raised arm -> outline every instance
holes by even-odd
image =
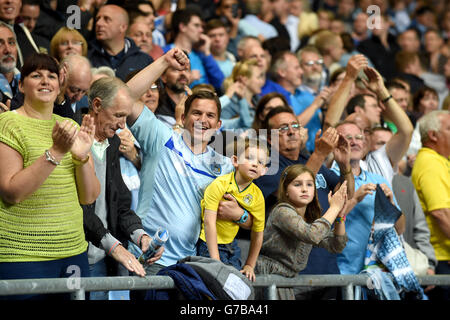
[[[347,199],[352,199],[354,195],[355,189],[355,185],[354,176],[350,165],[351,149],[349,142],[341,135],[339,133],[339,137],[337,145],[333,152],[334,158],[340,169],[340,183],[335,187],[335,191],[337,191],[345,181],[347,184]]]
[[[347,64],[345,76],[340,85],[330,100],[328,109],[325,115],[323,129],[326,130],[329,126],[333,127],[339,122],[342,115],[346,106],[352,87],[354,83],[357,78],[359,72],[363,69],[368,66],[367,58],[363,55],[357,54],[359,55],[353,55],[349,60]]]
[[[354,177],[351,170],[350,161],[350,146],[346,140],[337,132],[335,128],[329,127],[319,139],[320,129],[316,135],[315,149],[305,165],[316,175],[319,171],[322,165],[329,154],[333,152],[334,158],[339,166],[341,175],[340,178],[340,183],[336,187],[334,191],[338,190],[345,180],[347,184],[347,196],[350,200],[354,194]]]
[[[395,167],[405,154],[409,147],[414,129],[410,120],[404,111],[392,97],[385,85],[381,76],[374,68],[366,68],[364,71],[367,76],[369,81],[366,85],[368,88],[375,92],[380,100],[384,102],[385,109],[384,109],[383,114],[394,123],[398,131],[386,144],[386,151],[392,166]]]
[[[328,102],[333,93],[332,89],[328,87],[325,87],[317,96],[309,106],[301,113],[297,116],[297,118],[298,122],[304,126],[308,124],[308,123],[314,115],[317,110],[318,109]]]
[[[127,82],[127,85],[130,89],[131,96],[134,101],[137,101],[148,89],[148,85],[155,82],[169,66],[179,70],[184,70],[189,69],[189,60],[182,50],[177,48],[173,48],[165,54],[143,69]],[[127,119],[128,124],[132,124],[139,116],[142,109],[143,105],[139,103],[135,103],[131,108],[130,113]]]
[[[336,130],[337,129],[332,128],[328,128],[323,134],[320,138],[321,130],[316,133],[315,144],[315,149],[305,165],[307,167],[316,175],[320,169],[326,158],[336,147],[339,140],[339,135]]]

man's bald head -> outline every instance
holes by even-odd
[[[97,40],[102,41],[115,41],[120,40],[121,42],[125,38],[126,32],[128,28],[129,22],[129,18],[127,13],[124,9],[119,6],[110,4],[112,5],[105,5],[100,8],[96,16],[96,25],[95,29],[96,35]]]
[[[74,103],[78,101],[88,92],[92,78],[91,65],[89,61],[86,57],[78,55],[70,55],[62,60],[61,65],[66,66],[67,70],[67,85],[65,93],[68,97],[71,103]]]

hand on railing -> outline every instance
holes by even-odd
[[[147,274],[146,273],[143,267],[135,257],[135,256],[126,249],[121,245],[118,245],[111,254],[112,257],[117,261],[122,264],[125,268],[131,272],[133,272],[139,276],[143,277]]]

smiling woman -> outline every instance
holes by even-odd
[[[22,69],[19,89],[24,93],[24,103],[19,109],[0,114],[0,204],[0,227],[2,234],[0,241],[0,279],[41,278],[69,277],[72,273],[66,269],[70,265],[79,265],[81,276],[88,275],[87,247],[83,227],[83,214],[80,204],[91,204],[98,196],[100,188],[89,153],[94,137],[95,128],[92,119],[88,116],[84,118],[81,128],[73,121],[53,114],[53,106],[60,89],[59,78],[59,68],[54,58],[44,54],[33,54],[26,61]]]

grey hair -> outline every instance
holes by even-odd
[[[12,27],[12,26],[2,21],[0,21],[0,28],[3,27],[7,28],[13,33],[14,37],[16,40],[17,41],[16,35],[13,28]]]
[[[419,121],[419,130],[422,144],[428,141],[429,140],[428,133],[430,131],[435,131],[437,132],[441,130],[441,122],[440,117],[441,115],[445,115],[450,113],[448,110],[436,110],[431,112],[430,112],[422,117]]]
[[[321,59],[322,57],[322,55],[317,48],[313,45],[308,45],[297,51],[296,55],[300,63],[302,62],[301,56],[303,52],[309,52],[316,53]]]
[[[17,50],[17,56],[15,57],[15,61],[16,60],[13,68],[4,68],[2,65],[0,72],[1,73],[8,73],[13,71],[17,66],[18,61],[22,58],[21,52],[17,42],[17,38],[14,30],[13,27],[6,23],[2,21],[0,21],[0,28],[6,28],[10,30],[13,35]]]
[[[131,95],[129,88],[122,80],[116,77],[105,77],[99,79],[92,83],[88,95],[89,108],[92,109],[92,103],[95,98],[101,99],[102,105],[103,108],[107,108],[112,105],[116,97],[119,90],[124,89],[130,97]]]
[[[254,40],[261,44],[262,46],[262,42],[261,41],[258,37],[254,36],[248,35],[243,37],[238,41],[237,48],[239,50],[245,50],[247,46],[248,42],[249,41]]]
[[[92,75],[102,74],[107,76],[110,77],[115,77],[115,73],[113,69],[107,66],[101,66],[97,68],[91,68]]]
[[[289,51],[283,51],[278,53],[277,53],[274,59],[270,68],[269,73],[273,79],[278,80],[279,78],[278,71],[281,70],[286,70],[289,66],[286,57],[290,55],[296,58],[297,59],[296,55],[293,53]]]

